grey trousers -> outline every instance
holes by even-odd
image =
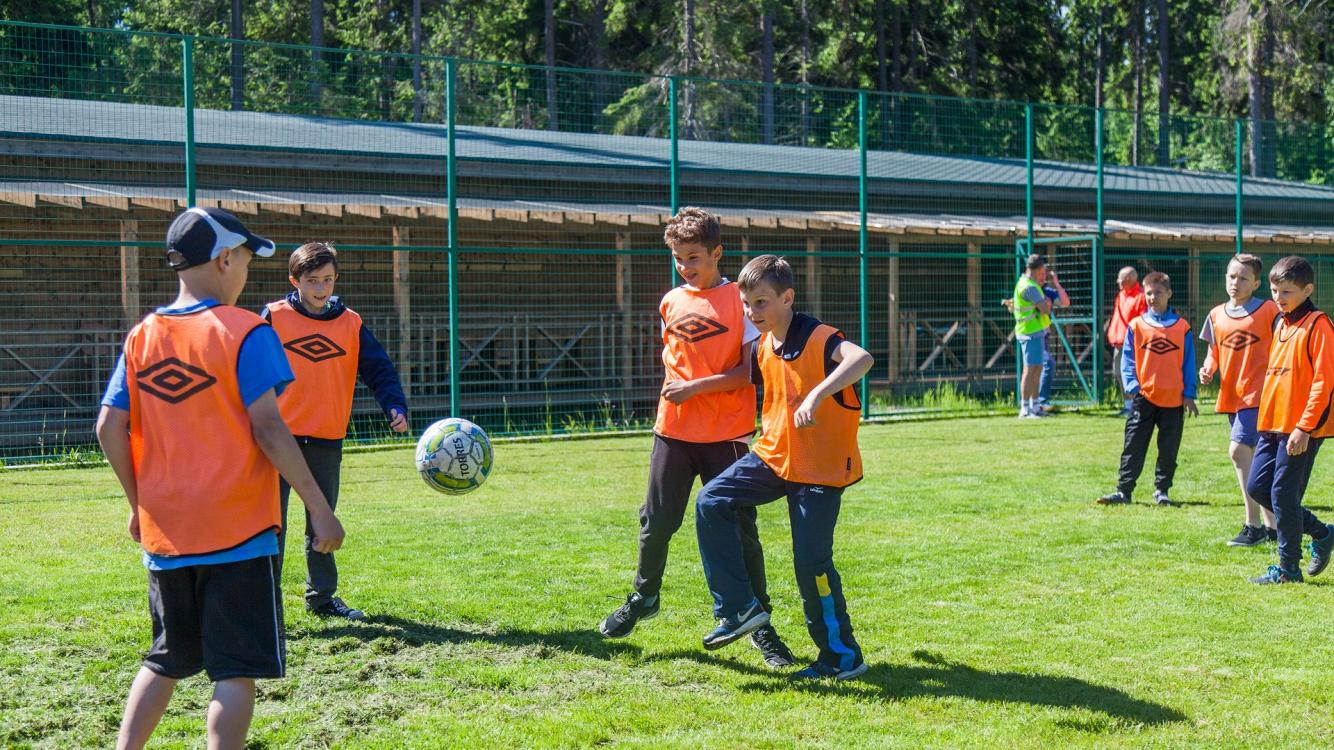
[[[305,598],[308,607],[314,609],[328,603],[337,592],[338,578],[336,563],[332,553],[320,553],[312,549],[314,533],[307,516],[305,527],[305,553],[307,572]],[[331,509],[336,508],[338,498],[342,448],[341,442],[308,442],[298,438],[300,449],[318,485],[328,500]],[[279,574],[282,566],[288,515],[288,505],[291,488],[286,481],[280,479],[280,492],[283,526],[279,539]]]

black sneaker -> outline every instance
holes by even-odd
[[[1242,529],[1234,538],[1227,542],[1228,546],[1239,547],[1251,547],[1259,545],[1265,542],[1268,537],[1264,528],[1244,525]]]
[[[808,667],[797,672],[792,675],[794,679],[810,679],[814,680],[832,678],[838,681],[850,680],[862,676],[868,669],[868,665],[863,661],[846,670],[820,662],[814,662]]]
[[[757,600],[753,600],[751,604],[744,610],[731,617],[725,617],[720,619],[716,628],[703,638],[703,645],[706,650],[716,650],[737,640],[757,629],[769,623],[770,615]]]
[[[641,596],[638,592],[632,592],[626,599],[626,603],[607,616],[599,625],[599,630],[604,637],[611,638],[621,638],[630,635],[639,621],[651,619],[659,613],[660,607],[660,597],[656,596],[650,601]]]
[[[1126,504],[1131,504],[1130,496],[1123,494],[1120,490],[1098,498],[1097,503],[1105,505]]]
[[[1275,527],[1264,527],[1266,541],[1276,543],[1278,539],[1277,530]]]
[[[1165,491],[1155,490],[1153,497],[1154,501],[1158,506],[1169,507],[1173,505],[1173,503],[1168,495]]]
[[[761,651],[767,665],[776,668],[792,666],[796,663],[795,657],[782,640],[771,623],[760,627],[751,633],[750,639],[753,646]]]
[[[341,598],[335,597],[324,604],[317,607],[308,607],[309,611],[322,618],[337,617],[354,621],[363,620],[366,616],[362,610],[349,607]]]

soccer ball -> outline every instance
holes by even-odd
[[[418,442],[415,457],[416,468],[427,485],[440,492],[453,495],[464,494],[476,489],[486,480],[492,468],[493,454],[488,436],[480,427],[467,420],[459,418],[448,418],[436,422],[425,430]]]

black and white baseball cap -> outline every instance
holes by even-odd
[[[168,266],[178,271],[203,264],[219,256],[224,249],[245,246],[260,257],[271,257],[277,248],[272,241],[249,232],[235,216],[220,208],[204,208],[194,207],[186,210],[176,217],[168,229],[166,241]]]

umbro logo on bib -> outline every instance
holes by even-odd
[[[1170,339],[1165,337],[1153,337],[1140,347],[1156,354],[1160,355],[1179,350],[1181,347]]]
[[[714,320],[697,313],[687,313],[669,322],[666,330],[687,343],[695,343],[719,335],[727,333],[729,328]]]
[[[171,357],[160,361],[141,371],[136,377],[136,381],[142,391],[172,404],[179,403],[217,383],[216,378],[201,369],[185,363],[178,359]]]
[[[330,339],[322,334],[312,334],[284,343],[285,348],[313,362],[319,362],[338,357],[345,356],[347,352]]]
[[[1251,332],[1242,330],[1236,330],[1223,339],[1219,344],[1222,347],[1235,351],[1240,351],[1260,341],[1260,338]]]

